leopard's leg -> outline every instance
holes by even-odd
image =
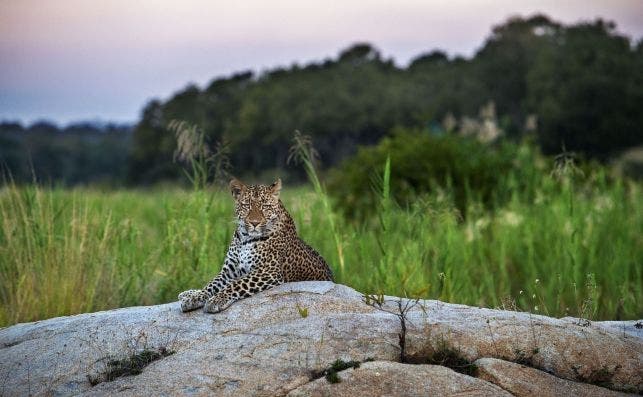
[[[214,295],[225,288],[228,285],[235,279],[235,273],[226,266],[225,265],[221,272],[202,289],[198,290],[190,290],[179,293],[178,298],[181,303],[181,310],[185,312],[197,309],[203,307],[206,301]]]
[[[229,253],[220,273],[209,282],[203,289],[197,290],[190,290],[179,293],[178,298],[181,303],[181,310],[185,312],[197,309],[203,307],[206,301],[224,288],[234,280],[246,274],[244,270],[239,268]]]
[[[181,311],[186,312],[193,310],[203,307],[205,303],[210,296],[203,290],[188,290],[179,294],[178,296],[181,306]]]
[[[234,281],[206,301],[204,308],[204,312],[215,313],[222,311],[236,301],[253,295],[261,291],[274,287],[283,283],[283,279],[279,271],[269,272],[271,271],[254,271]]]

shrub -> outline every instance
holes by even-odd
[[[544,167],[544,163],[532,145],[528,143],[519,145],[508,142],[502,142],[492,145],[482,144],[474,138],[451,135],[435,135],[426,131],[397,129],[390,137],[385,138],[375,146],[360,149],[357,154],[329,173],[328,187],[338,206],[348,217],[361,219],[373,214],[378,202],[381,182],[377,176],[389,157],[391,162],[390,189],[392,197],[398,204],[405,206],[423,193],[434,193],[448,196],[464,217],[469,204],[476,200],[489,207],[507,201],[516,189],[523,191],[533,190],[534,182],[542,173],[537,170],[538,166]]]

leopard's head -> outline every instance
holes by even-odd
[[[279,197],[281,186],[281,179],[268,186],[264,185],[247,185],[236,179],[232,179],[229,184],[232,195],[235,200],[235,212],[241,232],[252,237],[260,237],[268,234],[275,230],[279,226],[282,209]]]

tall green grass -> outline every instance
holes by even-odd
[[[389,199],[390,164],[381,170],[381,202],[375,217],[365,222],[349,222],[335,213],[320,181],[313,187],[284,188],[283,199],[299,227],[300,235],[325,256],[336,274],[336,281],[364,292],[409,295],[480,306],[526,310],[554,316],[574,315],[592,319],[643,318],[643,219],[640,184],[620,181],[607,183],[605,175],[597,172],[591,189],[545,177],[534,198],[521,197],[517,192],[507,204],[490,212],[481,205],[471,204],[464,215],[455,210],[448,194],[425,195],[407,208],[400,208]],[[9,184],[0,189],[0,326],[62,315],[133,305],[156,304],[175,300],[179,291],[204,285],[219,269],[234,229],[232,201],[228,193],[216,190],[183,191],[176,189],[137,191],[64,190],[55,188],[19,187]]]

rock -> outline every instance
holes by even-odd
[[[288,397],[344,396],[348,397],[367,396],[451,396],[455,395],[496,396],[512,396],[509,393],[491,383],[458,373],[445,367],[436,365],[418,365],[404,364],[387,361],[365,362],[358,369],[349,369],[339,373],[341,383],[329,383],[324,377],[297,388],[289,393]]]
[[[414,311],[408,316],[415,326],[410,329],[407,339],[409,354],[421,357],[441,348],[441,344],[445,343],[459,350],[461,355],[471,361],[484,357],[492,357],[524,363],[566,379],[582,381],[602,376],[614,389],[643,391],[643,371],[640,364],[643,360],[643,340],[634,322],[610,322],[605,326],[600,322],[574,322],[567,319],[558,319],[527,313],[474,308],[461,305],[447,304],[437,301],[426,301],[424,307],[426,314]]]
[[[48,394],[57,395],[268,395],[284,395],[310,382],[312,373],[322,371],[337,359],[362,361],[369,357],[381,361],[398,361],[400,356],[398,341],[400,322],[397,316],[365,304],[362,295],[348,287],[327,282],[302,282],[283,285],[238,302],[223,312],[212,315],[199,311],[181,313],[178,302],[148,307],[136,307],[58,318],[0,329],[0,393],[8,395]],[[598,374],[606,376],[614,389],[643,391],[641,365],[643,358],[643,340],[634,331],[634,322],[614,323],[604,327],[597,321],[582,327],[569,321],[522,313],[477,308],[434,301],[419,301],[407,314],[406,350],[410,358],[422,364],[431,354],[448,345],[470,362],[486,356],[528,362],[559,377],[574,380],[589,379]],[[102,380],[111,360],[134,356],[147,349],[171,351],[175,353],[151,363],[138,375],[122,377],[92,386],[91,380]],[[386,297],[382,309],[396,312],[398,298]],[[308,316],[302,316],[299,308],[307,308]]]
[[[594,322],[595,326],[602,328],[617,334],[620,333],[624,335],[629,335],[634,336],[640,339],[643,339],[643,321],[629,320],[631,321],[608,321]],[[566,317],[560,320],[567,321],[574,325],[583,324],[587,324],[587,320],[570,317]]]
[[[528,396],[552,397],[567,396],[604,397],[615,396],[626,396],[627,394],[609,390],[598,386],[565,380],[527,366],[492,358],[483,358],[475,361],[479,378],[493,383],[517,397]]]

